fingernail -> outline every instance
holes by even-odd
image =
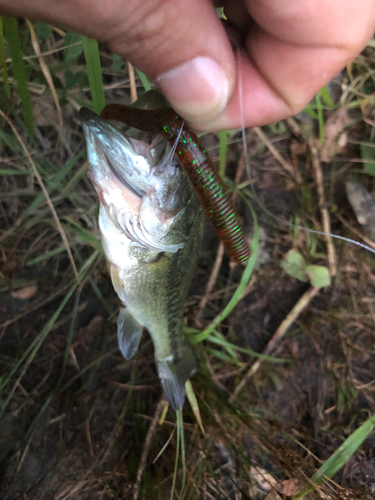
[[[156,82],[167,97],[174,109],[188,119],[194,121],[205,120],[210,120],[218,116],[224,109],[227,103],[229,91],[229,82],[222,68],[212,58],[200,56],[193,59],[169,71],[164,73],[157,78]]]

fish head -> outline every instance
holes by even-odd
[[[176,230],[177,222],[182,216],[192,192],[186,176],[173,156],[170,145],[160,134],[154,137],[151,143],[126,136],[118,128],[86,108],[81,108],[79,115],[86,138],[90,169],[88,174],[108,215],[108,219],[130,239],[135,245],[157,251],[175,252],[183,246],[187,236]]]

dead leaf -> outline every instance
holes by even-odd
[[[371,238],[375,238],[375,201],[369,192],[358,182],[353,179],[348,179],[345,185],[347,196],[359,223],[363,226],[365,231]]]
[[[12,291],[11,292],[11,296],[14,298],[22,300],[27,300],[31,298],[36,294],[37,290],[37,285],[31,285],[24,288],[18,290]]]
[[[321,162],[330,162],[333,155],[338,153],[346,146],[346,134],[343,132],[346,125],[349,121],[349,118],[344,108],[342,108],[330,115],[326,122],[324,131],[325,133],[325,141],[321,151]]]
[[[265,500],[278,500],[284,497],[280,496],[282,495],[288,497],[295,495],[299,492],[300,488],[299,483],[297,479],[288,479],[274,485],[274,489],[266,496]]]
[[[299,483],[297,479],[290,479],[282,481],[275,486],[276,490],[282,494],[288,496],[296,495],[299,491],[300,487]]]
[[[250,467],[250,473],[252,480],[257,481],[258,485],[263,491],[268,492],[275,487],[277,482],[275,478],[268,472],[264,469],[260,467]]]
[[[90,320],[88,324],[83,327],[80,328],[78,334],[79,340],[83,342],[90,341],[92,340],[99,331],[102,325],[103,319],[101,316],[97,315]]]

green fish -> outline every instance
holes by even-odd
[[[88,109],[82,108],[79,113],[86,139],[88,156],[90,165],[89,176],[100,198],[99,226],[103,246],[113,285],[123,305],[119,313],[117,331],[120,350],[126,359],[132,358],[138,348],[144,326],[150,332],[155,349],[155,358],[161,383],[168,401],[174,409],[182,409],[185,397],[185,383],[195,372],[197,367],[195,356],[191,346],[183,336],[183,307],[193,275],[203,232],[203,211],[186,175],[174,156],[174,152],[161,134],[153,138],[152,142],[133,139]]]

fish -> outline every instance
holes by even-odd
[[[183,308],[192,279],[202,238],[204,217],[201,205],[185,173],[174,154],[174,149],[161,134],[143,134],[142,140],[136,139],[86,108],[81,108],[79,116],[86,139],[87,153],[90,166],[88,175],[98,195],[100,203],[98,223],[103,247],[113,286],[122,304],[117,321],[117,335],[120,350],[126,359],[132,358],[138,349],[144,327],[150,334],[154,345],[156,362],[159,378],[167,400],[176,411],[183,407],[185,396],[185,384],[197,370],[196,358],[191,345],[183,335]]]

